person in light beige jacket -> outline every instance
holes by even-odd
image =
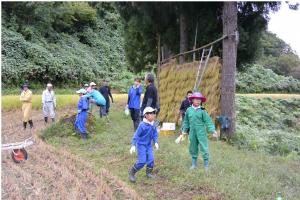
[[[30,128],[33,128],[33,124],[31,116],[32,112],[32,93],[29,89],[27,84],[24,84],[23,87],[22,94],[21,92],[20,100],[22,103],[23,121],[23,125],[25,131],[27,124],[28,121]]]

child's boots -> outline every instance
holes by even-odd
[[[209,164],[208,160],[204,160],[204,167],[205,171],[208,171],[209,165]]]
[[[146,176],[149,178],[155,178],[155,176],[151,173],[153,172],[153,168],[147,167],[146,170]]]
[[[192,170],[197,168],[197,158],[192,158],[192,166],[189,168]]]
[[[135,169],[135,167],[132,167],[128,174],[128,176],[131,182],[136,182],[136,179],[135,174],[138,170]]]

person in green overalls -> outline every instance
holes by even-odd
[[[210,117],[206,110],[202,107],[202,103],[206,102],[206,98],[199,92],[194,92],[192,96],[189,97],[189,99],[192,103],[192,106],[187,109],[183,122],[182,133],[185,137],[189,129],[189,138],[190,142],[189,151],[191,155],[192,159],[192,165],[189,169],[193,169],[197,168],[197,161],[199,149],[198,149],[200,144],[200,151],[201,151],[204,163],[204,170],[208,170],[209,161],[208,140],[206,128],[209,133],[213,133],[213,138],[218,136],[211,118]]]

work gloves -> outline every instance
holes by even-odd
[[[135,146],[131,146],[130,150],[130,154],[134,153],[135,151],[136,153],[136,147]],[[156,144],[154,145],[157,151],[159,148],[159,147],[158,143],[154,143]]]

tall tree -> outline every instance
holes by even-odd
[[[229,117],[230,121],[229,128],[222,132],[229,137],[233,136],[235,131],[235,75],[236,69],[237,47],[237,42],[238,40],[236,32],[237,32],[237,2],[224,2],[223,13],[223,34],[228,36],[223,41],[223,62],[221,84],[221,115]]]

